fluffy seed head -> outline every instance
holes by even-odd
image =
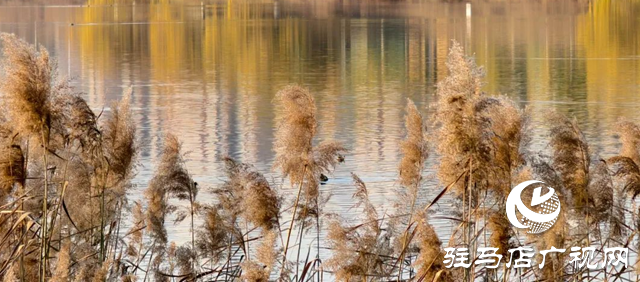
[[[640,128],[636,124],[632,122],[627,120],[622,119],[615,125],[616,132],[619,136],[622,144],[622,147],[620,152],[620,156],[628,157],[636,163],[636,165],[640,165]]]
[[[38,50],[33,46],[11,34],[4,33],[0,37],[4,46],[3,51],[4,59],[3,64],[5,77],[0,87],[0,91],[5,96],[11,118],[19,132],[27,133],[35,133],[49,130],[51,114],[50,96],[55,73],[47,51],[43,47]]]
[[[111,106],[112,111],[110,116],[106,120],[102,130],[106,157],[109,161],[109,169],[113,175],[109,186],[113,187],[122,186],[121,184],[132,177],[135,159],[137,155],[137,148],[135,142],[135,137],[136,131],[130,107],[131,88],[129,89],[120,101]]]
[[[589,148],[584,137],[575,120],[570,120],[563,115],[555,113],[548,116],[551,126],[551,140],[550,144],[553,151],[553,168],[559,173],[563,185],[571,195],[571,205],[578,210],[582,210],[589,202],[588,186],[589,176],[590,157]]]
[[[401,143],[401,152],[403,156],[400,162],[399,168],[400,180],[400,184],[409,190],[408,194],[413,198],[417,197],[417,190],[422,178],[422,170],[425,162],[428,156],[428,144],[425,136],[426,132],[422,116],[412,101],[408,99],[407,102],[405,120],[406,136],[405,140]]]
[[[317,125],[316,116],[316,108],[314,99],[308,90],[298,86],[287,86],[276,94],[276,100],[283,110],[282,117],[279,122],[275,136],[275,147],[276,157],[274,163],[274,168],[280,169],[284,175],[289,177],[292,184],[300,183],[304,177],[305,166],[311,165],[312,159],[312,141],[315,134]]]

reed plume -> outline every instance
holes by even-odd
[[[427,213],[422,211],[417,214],[416,237],[420,251],[418,256],[414,264],[418,269],[417,275],[417,279],[423,281],[453,281],[452,277],[447,268],[443,264],[445,252],[442,249],[442,244],[432,225],[428,221]]]
[[[405,122],[406,137],[400,144],[400,149],[402,156],[399,166],[399,183],[404,189],[398,192],[398,199],[396,205],[397,209],[395,214],[409,214],[407,222],[397,222],[402,217],[398,216],[393,217],[390,223],[390,230],[395,240],[396,252],[400,258],[399,278],[401,280],[403,264],[410,242],[409,234],[411,233],[416,205],[420,186],[423,179],[422,174],[425,163],[428,157],[428,145],[426,135],[426,128],[422,116],[412,101],[407,99]],[[401,234],[393,234],[401,228],[404,230]]]
[[[104,261],[94,274],[93,277],[92,282],[102,282],[107,281],[108,276],[108,272],[113,262],[110,260],[106,260],[108,261]]]
[[[216,191],[220,198],[222,204],[229,213],[235,216],[241,216],[255,226],[266,230],[270,230],[277,226],[280,209],[280,199],[275,190],[271,188],[269,183],[263,175],[256,170],[253,166],[243,163],[238,162],[230,157],[224,157],[228,179],[221,188]]]
[[[178,274],[188,281],[191,280],[195,280],[195,276],[196,270],[194,269],[195,253],[189,246],[180,246],[176,248],[175,253],[176,266],[177,266],[179,270]],[[170,273],[174,273],[171,270]]]
[[[121,191],[127,187],[128,182],[133,176],[134,164],[138,151],[135,143],[136,133],[135,125],[130,107],[130,101],[132,93],[132,89],[128,89],[125,93],[122,99],[118,102],[112,104],[111,108],[112,112],[103,125],[101,130],[105,151],[104,153],[109,165],[110,177],[108,186]]]
[[[633,201],[639,193],[640,195],[640,169],[631,158],[620,156],[616,156],[608,159],[606,162],[609,168],[613,182],[614,187],[619,187],[618,190],[622,193],[618,193],[617,198],[624,198],[627,193]]]
[[[220,188],[215,191],[223,214],[228,220],[225,224],[224,235],[229,234],[236,240],[243,243],[242,247],[248,259],[241,264],[243,279],[249,281],[268,281],[276,257],[275,250],[275,234],[274,229],[279,226],[280,203],[281,199],[263,175],[256,170],[253,166],[239,162],[229,157],[225,157],[226,171],[228,179]],[[250,256],[248,233],[252,230],[249,225],[259,229],[263,237],[257,251],[257,259]],[[212,235],[219,236],[223,235],[222,231],[209,230]],[[218,214],[213,212],[211,220],[214,225],[213,220],[218,220]],[[243,234],[247,234],[247,239],[243,239]],[[216,242],[213,244],[221,244],[225,242]],[[241,226],[245,228],[243,232]]]
[[[50,60],[48,52],[42,47],[38,49],[19,39],[15,35],[3,33],[0,37],[2,39],[4,59],[3,63],[4,79],[0,86],[0,90],[6,98],[6,102],[10,117],[17,132],[28,134],[37,133],[37,138],[43,132],[47,136],[51,120],[51,91],[55,82],[55,72],[54,65]]]
[[[274,161],[274,168],[280,169],[285,177],[289,177],[292,185],[300,183],[306,178],[305,173],[308,173],[306,167],[311,166],[313,161],[312,146],[312,142],[317,130],[316,112],[316,108],[314,99],[307,89],[297,86],[287,86],[276,94],[276,99],[283,108],[283,116],[278,123],[275,136],[274,149],[276,153],[276,157]],[[317,191],[312,190],[305,192],[311,197],[317,196]],[[309,187],[309,189],[313,189],[317,187]]]
[[[262,230],[262,241],[256,251],[256,257],[257,261],[264,265],[265,272],[270,274],[277,261],[278,257],[278,249],[276,248],[277,242],[277,234],[275,230]]]
[[[422,180],[422,172],[425,162],[428,157],[428,145],[426,135],[426,129],[424,125],[422,116],[412,101],[408,99],[407,102],[405,120],[406,138],[400,145],[402,156],[399,166],[399,180],[401,185],[407,189],[407,194],[409,202],[413,203],[417,197],[419,187]]]
[[[146,219],[141,202],[134,202],[131,210],[131,214],[133,221],[132,225],[128,232],[130,240],[128,241],[126,253],[130,256],[133,261],[137,263],[143,251],[144,243],[144,233],[146,226]]]
[[[556,189],[560,189],[557,187],[562,187],[562,180],[550,163],[545,158],[540,155],[529,155],[527,161],[527,165],[521,168],[516,178],[514,179],[516,183],[520,183],[529,180],[535,179],[544,182],[547,186]],[[562,210],[553,226],[542,234],[542,236],[527,236],[531,241],[535,242],[537,249],[542,250],[547,250],[554,246],[564,246],[566,239],[570,239],[566,223],[566,211]],[[554,281],[560,279],[563,274],[564,264],[566,254],[547,254],[545,261],[545,265],[540,276],[547,281]],[[532,189],[526,189],[522,196],[524,203],[530,203],[533,193]],[[566,201],[563,193],[557,193],[561,207],[566,207]],[[512,228],[509,222],[502,222],[503,227]],[[509,246],[513,243],[509,241]]]
[[[0,144],[0,199],[4,199],[6,195],[11,195],[15,184],[22,186],[24,186],[26,176],[25,167],[25,160],[24,153],[20,145],[14,144]]]
[[[301,222],[299,234],[303,233],[308,218],[315,218],[316,228],[316,241],[318,253],[320,249],[319,245],[320,219],[322,200],[319,193],[319,178],[323,172],[330,172],[337,163],[344,161],[342,153],[348,151],[338,142],[324,142],[313,149],[313,139],[317,131],[316,108],[314,99],[307,89],[295,85],[285,87],[276,94],[276,101],[281,105],[283,113],[281,118],[278,122],[275,138],[274,148],[276,155],[273,168],[280,170],[284,177],[289,177],[292,186],[298,185],[298,191],[293,208],[291,222],[288,229],[284,247],[283,260],[286,260],[292,230],[296,221]],[[283,274],[286,267],[282,268]],[[283,262],[283,267],[287,263]]]
[[[167,242],[167,236],[166,229],[164,225],[166,215],[175,209],[168,204],[168,198],[172,196],[178,199],[195,199],[197,192],[196,186],[184,166],[184,162],[181,153],[181,145],[178,139],[172,134],[167,134],[164,141],[164,145],[161,158],[153,178],[151,180],[145,194],[148,203],[147,212],[147,219],[148,229],[153,240],[153,248],[156,255],[152,265],[157,279],[161,276],[160,271],[160,267],[163,258],[166,252]],[[195,240],[192,236],[192,241],[195,246]],[[193,205],[191,205],[191,211],[193,211]]]
[[[389,270],[385,262],[392,254],[392,250],[389,245],[389,239],[383,232],[377,211],[369,199],[368,191],[364,182],[356,175],[352,173],[353,181],[356,187],[356,191],[353,196],[356,201],[354,208],[360,208],[364,214],[363,223],[352,226],[347,225],[340,219],[336,217],[332,217],[329,223],[327,238],[329,242],[329,247],[332,251],[332,255],[330,259],[326,261],[327,268],[335,272],[337,281],[364,280],[368,277],[385,276]]]
[[[204,207],[204,217],[203,222],[197,232],[197,236],[196,245],[197,249],[203,257],[206,257],[215,262],[219,261],[222,257],[231,237],[228,224],[224,220],[218,212],[217,207]]]
[[[437,128],[435,136],[436,140],[436,149],[440,157],[440,163],[438,167],[438,175],[442,183],[454,183],[453,188],[454,192],[460,196],[464,193],[467,182],[458,180],[460,172],[468,171],[472,175],[475,171],[473,167],[472,158],[477,157],[481,152],[479,147],[481,135],[479,128],[474,117],[474,105],[482,95],[480,89],[482,85],[481,80],[484,75],[482,68],[477,67],[473,58],[466,58],[461,45],[454,41],[448,55],[446,64],[449,74],[437,86],[434,120]]]
[[[625,157],[629,158],[634,161],[636,165],[640,166],[640,128],[634,123],[624,119],[618,121],[615,127],[616,133],[620,138],[622,145],[619,155]]]
[[[257,282],[264,281],[269,281],[270,275],[273,267],[277,259],[277,253],[275,248],[276,238],[276,233],[271,230],[266,230],[262,232],[262,241],[257,250],[256,251],[256,260],[248,260],[242,263],[241,267],[243,271],[242,278],[245,281]]]
[[[549,116],[549,122],[552,126],[550,130],[551,139],[550,144],[553,151],[553,168],[557,171],[561,178],[563,186],[571,197],[570,203],[572,207],[579,211],[581,211],[589,205],[589,196],[588,192],[589,174],[590,159],[589,148],[575,120],[571,120],[560,114],[556,113]]]
[[[507,251],[511,248],[510,240],[514,235],[509,222],[506,215],[503,210],[494,209],[488,213],[488,219],[487,228],[492,231],[492,232],[489,238],[489,244],[490,246],[498,248],[497,254],[501,254],[506,257],[508,255]]]
[[[56,87],[51,99],[51,129],[56,145],[52,145],[53,148],[77,146],[81,151],[86,159],[89,160],[96,158],[101,148],[102,136],[97,124],[97,117],[86,102],[79,94],[73,93],[70,87],[66,82]]]
[[[475,169],[477,175],[483,178],[476,178],[479,186],[492,190],[499,201],[503,201],[508,195],[513,185],[514,174],[518,171],[525,162],[525,157],[528,153],[527,148],[530,137],[526,134],[528,123],[528,115],[509,100],[503,97],[483,97],[476,102],[474,109],[475,120],[479,127],[481,133],[479,154],[475,157],[479,164],[485,163],[493,165],[483,165]]]
[[[27,172],[25,170],[25,154],[21,145],[21,138],[18,138],[18,134],[13,131],[9,121],[5,118],[4,114],[0,114],[0,203],[4,203],[6,197],[12,194],[15,184],[23,188],[25,184]]]
[[[285,177],[289,177],[292,185],[304,185],[304,195],[307,207],[312,211],[318,209],[318,189],[320,172],[328,172],[343,159],[341,154],[347,151],[339,142],[324,142],[314,148],[312,143],[317,130],[316,109],[314,98],[307,89],[295,85],[285,87],[276,94],[276,99],[283,109],[283,116],[278,123],[274,148],[276,155],[274,162],[274,168],[279,169]]]
[[[69,281],[69,272],[71,263],[70,258],[70,254],[71,242],[65,242],[62,248],[58,254],[55,271],[50,281],[53,282],[64,282]]]
[[[624,199],[624,193],[621,191],[615,191],[614,182],[610,172],[606,161],[600,160],[592,166],[590,174],[590,181],[588,189],[588,193],[592,196],[593,203],[592,214],[595,219],[594,224],[607,223],[610,231],[609,238],[620,238],[623,232],[624,212],[617,205],[621,199]]]
[[[242,263],[241,267],[243,271],[241,278],[243,281],[252,282],[264,282],[269,281],[269,273],[267,273],[264,267],[258,263],[254,261],[249,260]]]
[[[639,160],[640,138],[640,129],[635,123],[622,119],[615,125],[616,133],[620,138],[622,146],[618,156],[611,157],[605,161],[601,161],[601,170],[606,171],[606,174],[602,173],[606,181],[600,181],[605,183],[608,189],[602,189],[593,192],[596,196],[596,200],[604,198],[606,200],[597,201],[597,208],[601,205],[605,206],[603,213],[608,215],[610,237],[616,239],[623,239],[622,236],[626,235],[630,228],[625,221],[625,209],[626,201],[630,196],[632,200],[640,193],[640,164]]]
[[[616,127],[616,132],[620,137],[622,146],[618,157],[610,159],[606,162],[610,165],[617,165],[617,167],[612,170],[615,177],[624,177],[626,181],[624,187],[624,191],[629,193],[634,199],[640,192],[640,188],[636,182],[636,168],[640,167],[640,127],[634,123],[626,120],[620,120]],[[633,162],[629,162],[630,159]]]

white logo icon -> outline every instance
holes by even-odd
[[[558,197],[553,188],[547,187],[549,191],[545,194],[541,196],[542,187],[538,187],[534,189],[530,205],[535,211],[528,208],[522,201],[521,195],[525,188],[536,183],[544,184],[542,181],[530,180],[519,184],[513,188],[508,197],[506,203],[506,211],[508,219],[516,228],[528,229],[527,233],[532,234],[542,233],[552,227],[559,215],[560,211],[560,202]],[[516,214],[516,206],[522,217],[522,223]]]

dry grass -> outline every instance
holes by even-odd
[[[399,169],[399,174],[400,184],[409,190],[408,194],[413,198],[417,197],[417,189],[422,179],[422,171],[424,167],[424,163],[428,157],[428,145],[426,135],[426,131],[422,116],[412,101],[408,100],[406,108],[405,124],[407,135],[406,139],[400,144],[401,152],[403,156],[400,162]]]
[[[276,153],[276,158],[274,162],[274,168],[280,169],[283,175],[289,177],[293,186],[305,180],[306,176],[306,172],[305,168],[312,165],[313,159],[312,142],[317,130],[316,112],[316,108],[314,99],[307,89],[297,86],[289,86],[279,91],[276,95],[276,99],[283,109],[283,116],[278,125],[278,129],[275,136],[274,149]],[[313,186],[309,186],[310,191],[305,193],[314,198],[317,193]]]
[[[616,133],[619,135],[622,145],[619,155],[629,158],[634,161],[636,165],[640,165],[640,153],[638,149],[640,146],[640,127],[632,122],[625,120],[620,120],[616,126]]]
[[[570,120],[566,117],[560,114],[553,114],[549,116],[549,122],[552,126],[551,131],[551,140],[550,144],[553,150],[553,167],[559,174],[561,178],[563,186],[566,190],[566,194],[571,196],[570,202],[573,208],[582,211],[589,203],[588,185],[589,181],[590,154],[588,146],[581,131],[578,127],[576,119]]]
[[[353,196],[356,201],[354,208],[362,211],[364,215],[363,223],[353,226],[345,224],[341,218],[334,217],[330,220],[327,238],[329,242],[329,247],[332,251],[332,257],[325,263],[328,269],[334,271],[337,280],[341,281],[358,280],[365,280],[369,277],[377,277],[389,275],[389,267],[385,261],[388,261],[392,252],[388,239],[383,232],[376,209],[369,200],[368,191],[364,182],[357,175],[351,174],[356,187],[356,191]]]
[[[16,131],[25,134],[38,134],[44,130],[50,130],[52,111],[51,106],[52,91],[55,87],[55,70],[47,51],[41,47],[37,49],[24,41],[18,39],[14,34],[2,34],[3,50],[4,59],[3,63],[4,78],[0,88],[6,99],[6,105]]]
[[[443,264],[445,252],[442,249],[442,244],[432,225],[428,221],[426,213],[422,212],[417,215],[416,239],[419,247],[419,253],[415,265],[418,270],[416,278],[426,281],[434,281],[436,277],[438,277],[437,281],[453,281],[448,269]]]
[[[255,167],[228,157],[222,159],[226,166],[224,183],[203,194],[188,170],[179,139],[167,133],[160,158],[141,202],[130,202],[127,196],[137,167],[136,131],[130,106],[131,89],[103,115],[97,115],[66,81],[58,81],[47,52],[7,34],[2,35],[4,50],[2,94],[0,124],[0,255],[0,275],[3,281],[269,281],[320,281],[326,275],[341,281],[506,281],[518,275],[522,280],[562,280],[617,279],[637,270],[637,266],[596,273],[567,267],[567,255],[548,256],[543,271],[537,267],[538,260],[529,271],[491,270],[476,266],[466,270],[444,268],[443,242],[430,222],[431,207],[436,207],[442,195],[453,194],[457,212],[446,216],[454,225],[449,246],[476,248],[483,245],[499,246],[498,254],[522,242],[536,245],[539,250],[570,245],[591,245],[606,246],[631,241],[638,232],[637,211],[629,211],[628,202],[640,194],[640,129],[632,122],[622,121],[615,127],[622,143],[620,154],[604,158],[592,155],[577,122],[557,113],[548,119],[550,156],[530,150],[529,115],[510,99],[481,94],[483,70],[454,42],[447,63],[449,75],[439,83],[429,136],[420,109],[408,100],[405,119],[406,135],[400,146],[398,209],[383,212],[373,202],[365,182],[352,173],[354,186],[352,219],[324,213],[325,196],[320,194],[320,174],[330,174],[345,158],[348,150],[337,142],[315,140],[318,128],[313,94],[299,86],[289,86],[277,93],[275,103],[279,107],[274,167],[283,179],[289,178],[282,191]],[[513,185],[529,179],[539,179],[558,190],[564,211],[554,226],[541,236],[527,236],[513,230],[504,213],[504,200]],[[190,220],[191,241],[181,245],[171,242],[165,224],[167,220]],[[326,246],[330,258],[323,262],[318,255],[312,259],[310,241],[315,243],[315,252],[320,254],[320,234],[323,219],[328,219]],[[438,178],[425,174],[425,163],[429,154],[429,144],[434,144]],[[418,200],[428,185],[441,193],[428,204]],[[120,224],[127,215],[133,221],[127,230]],[[284,201],[293,191],[299,191],[294,203]],[[578,228],[566,228],[571,222],[578,222]],[[296,259],[287,251],[297,249]]]

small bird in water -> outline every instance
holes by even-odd
[[[321,173],[320,176],[320,184],[324,184],[330,179],[327,176]]]

